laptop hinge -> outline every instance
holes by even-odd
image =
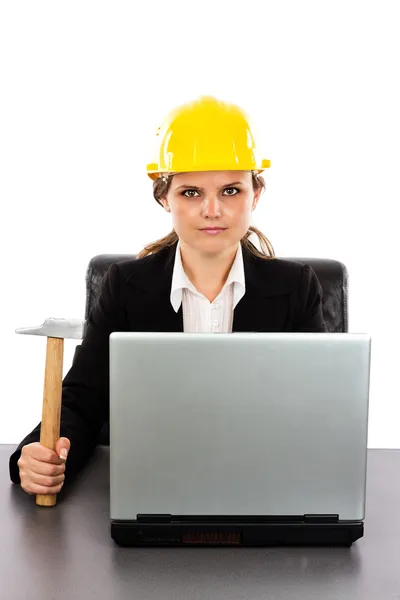
[[[138,514],[137,517],[137,521],[141,522],[150,523],[171,523],[172,519],[172,515],[168,514]]]
[[[334,523],[339,521],[339,515],[335,514],[305,514],[304,517],[304,521],[307,523]]]

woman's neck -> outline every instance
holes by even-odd
[[[200,253],[184,243],[180,242],[182,266],[187,276],[198,291],[204,295],[211,302],[217,297],[226,281],[235,258],[238,248],[238,244],[234,247],[229,248],[220,254],[210,254]]]

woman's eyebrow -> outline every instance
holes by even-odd
[[[204,191],[204,188],[198,186],[192,185],[187,184],[187,185],[184,184],[174,189],[176,190],[174,191],[178,191],[184,188],[188,188],[196,190]],[[244,183],[240,181],[236,181],[234,182],[228,183],[221,186],[220,185],[220,189],[229,187],[240,184]]]

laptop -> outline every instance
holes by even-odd
[[[350,545],[364,534],[371,337],[367,334],[333,333],[173,333],[115,332],[110,335],[110,514],[112,539],[120,546],[210,546]]]

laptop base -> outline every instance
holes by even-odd
[[[363,521],[341,521],[330,516],[300,517],[247,519],[243,518],[222,518],[218,521],[213,517],[169,518],[155,520],[143,518],[135,520],[111,520],[111,537],[118,546],[182,546],[344,546],[349,547],[364,534]]]

